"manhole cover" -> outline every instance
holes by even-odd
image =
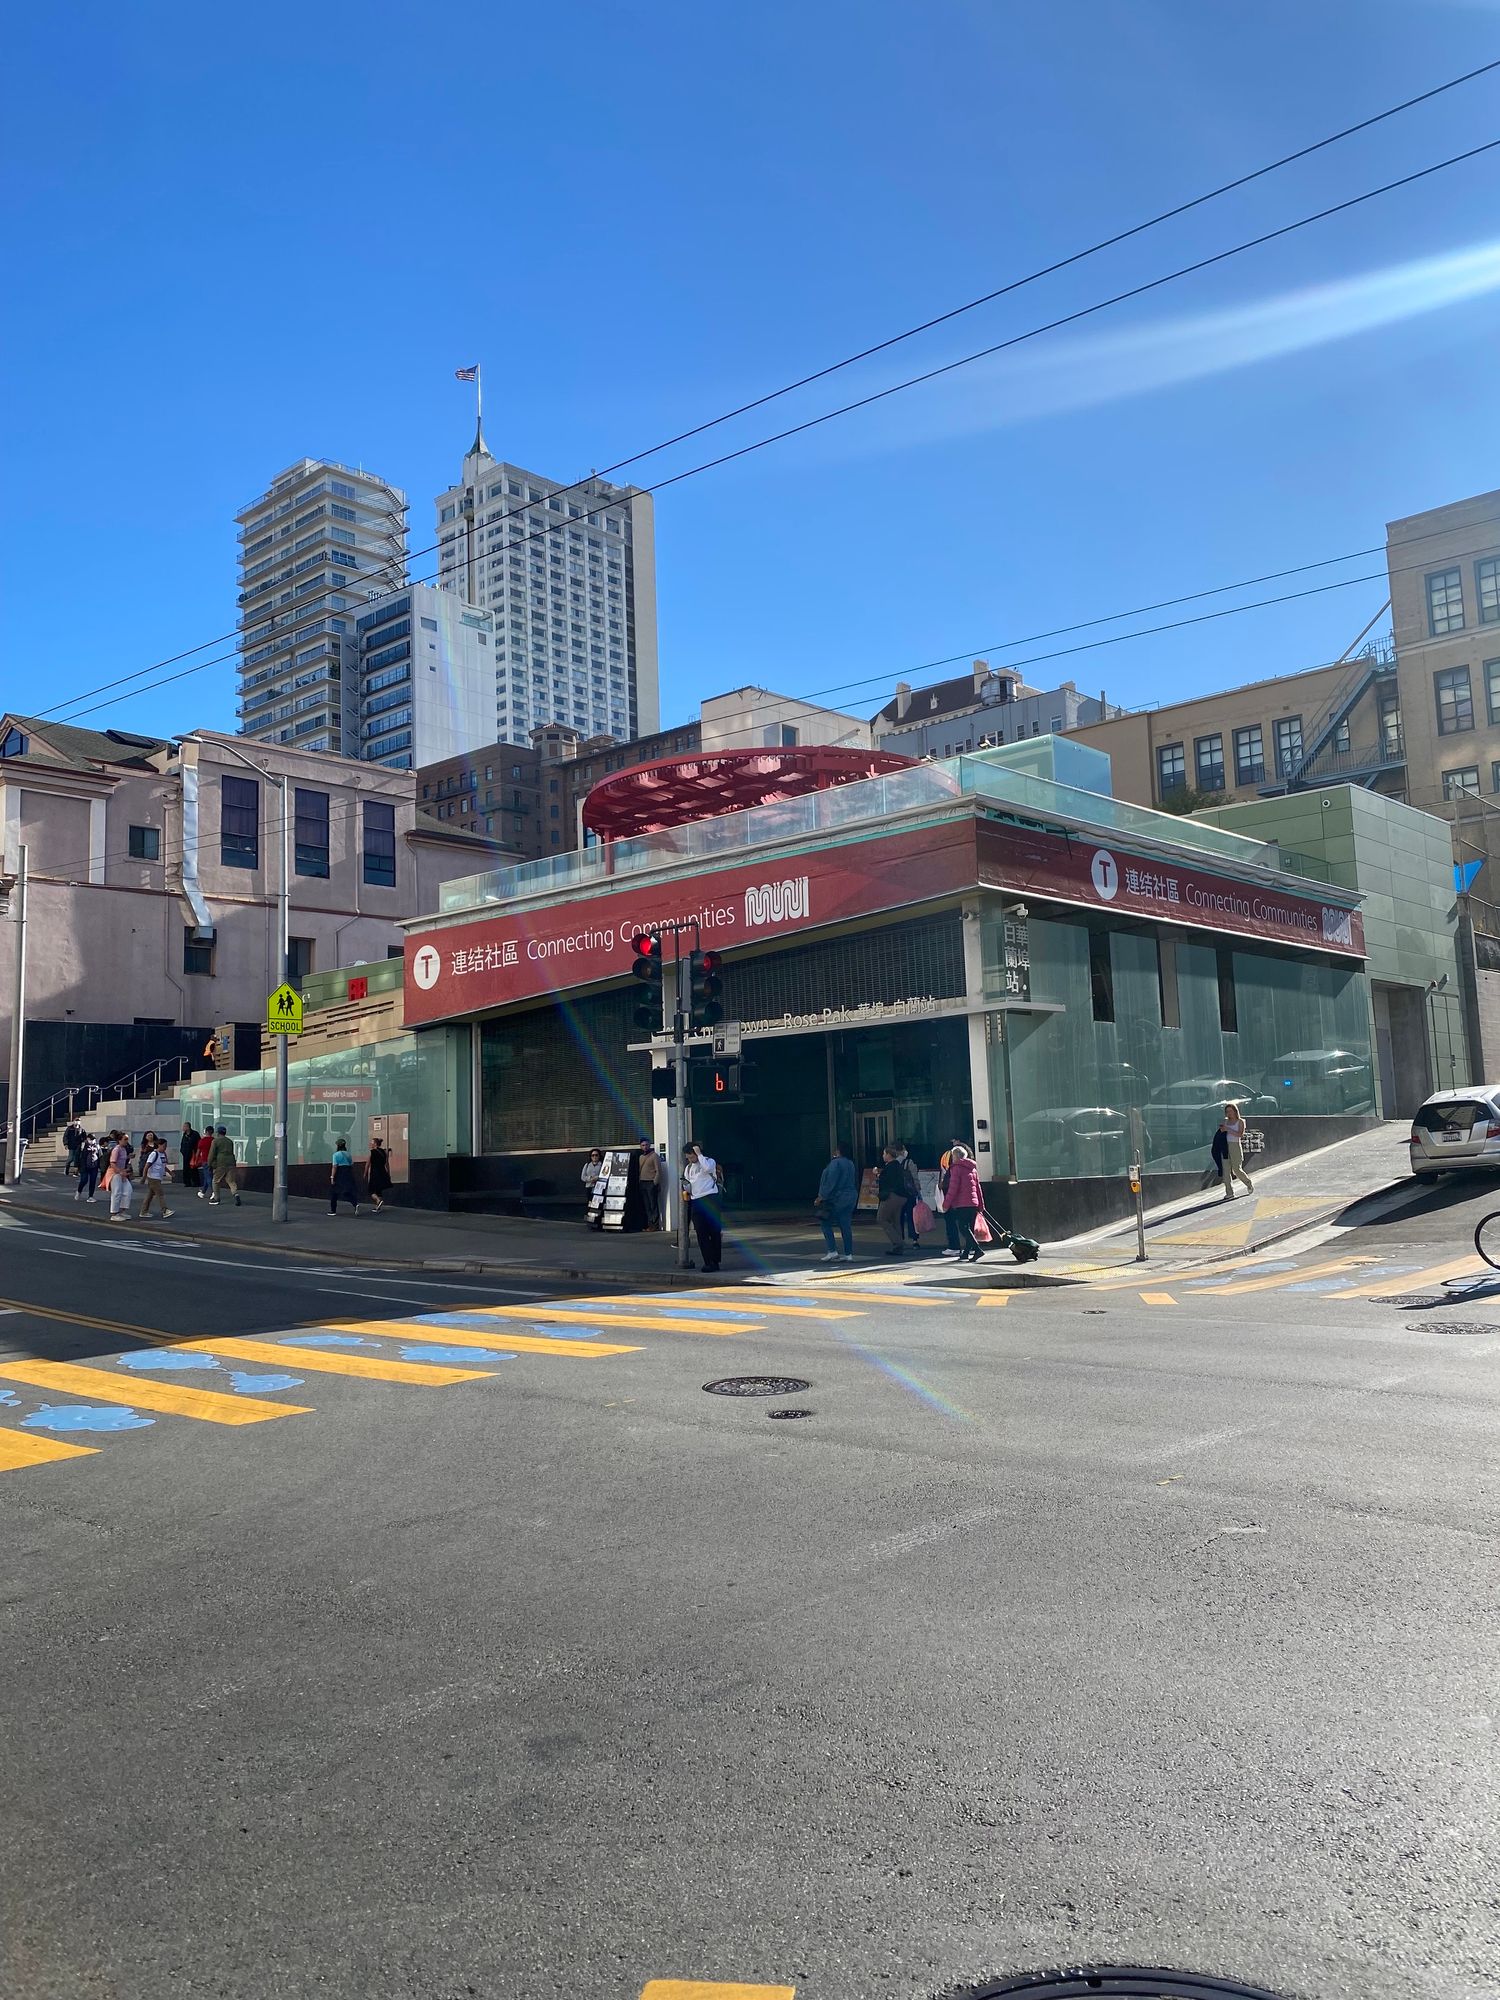
[[[1267,1990],[1202,1975],[1136,1967],[1098,1967],[1027,1974],[1017,1978],[950,1989],[941,2000],[1035,2000],[1081,2000],[1081,1996],[1132,1996],[1132,2000],[1285,2000]]]
[[[811,1417],[814,1413],[811,1409],[799,1407],[789,1407],[768,1411],[767,1416],[773,1419],[797,1419]]]
[[[1444,1321],[1425,1321],[1417,1323],[1408,1323],[1407,1330],[1420,1331],[1449,1336],[1471,1336],[1490,1333],[1496,1329],[1492,1325],[1483,1323]]]
[[[706,1393],[734,1397],[775,1397],[800,1393],[812,1387],[810,1382],[799,1378],[767,1376],[742,1376],[719,1379],[703,1386]]]

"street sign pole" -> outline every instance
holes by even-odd
[[[677,1170],[681,1184],[683,1149],[688,1140],[687,1059],[684,1041],[686,1002],[684,987],[685,962],[681,952],[681,930],[674,933],[674,973],[670,1003],[672,1011],[670,1021],[663,1024],[669,1028],[673,1038],[674,1093],[677,1107]],[[680,1269],[690,1265],[687,1201],[679,1194],[677,1260]],[[666,996],[666,983],[664,979],[663,990]]]
[[[17,874],[11,896],[15,911],[14,986],[10,1046],[9,1085],[9,1156],[7,1174],[13,1185],[21,1179],[23,1147],[21,1128],[23,1059],[24,1054],[27,893],[27,845],[22,843],[18,849]]]
[[[288,1222],[288,1084],[289,1066],[288,1037],[282,1033],[276,1037],[276,1060],[273,1182],[271,1216],[274,1223]],[[290,830],[291,793],[287,778],[280,778],[281,814],[280,868],[278,905],[279,961],[279,983],[286,984],[289,976]]]
[[[1143,1161],[1144,1149],[1144,1120],[1139,1106],[1132,1106],[1129,1113],[1130,1142],[1132,1157],[1130,1168],[1130,1184],[1134,1199],[1137,1236],[1137,1261],[1147,1261],[1147,1253],[1144,1223]]]

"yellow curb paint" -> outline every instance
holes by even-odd
[[[129,1407],[138,1407],[235,1427],[311,1412],[305,1407],[195,1389],[134,1375],[127,1379],[99,1368],[59,1362],[27,1361],[0,1364],[0,1377],[92,1400]]]
[[[511,1351],[590,1359],[642,1351],[638,1346],[608,1344],[600,1341],[517,1335],[504,1328],[490,1334],[390,1321],[324,1322],[328,1330],[403,1339],[422,1339],[445,1345],[484,1349],[493,1354]]]
[[[795,1987],[669,1979],[649,1981],[642,1991],[640,2000],[795,2000]]]
[[[416,1386],[443,1386],[480,1379],[495,1371],[407,1361],[352,1354],[252,1338],[210,1338],[178,1343],[183,1350],[256,1363],[269,1363],[313,1373],[323,1373]]]
[[[0,1430],[0,1470],[17,1469],[41,1463],[87,1455],[97,1455],[98,1448],[78,1446],[47,1437],[10,1430]]]

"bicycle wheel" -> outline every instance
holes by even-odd
[[[1475,1250],[1491,1267],[1500,1270],[1500,1210],[1483,1216],[1474,1233]]]

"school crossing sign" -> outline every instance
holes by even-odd
[[[291,985],[284,983],[269,996],[267,1004],[267,1029],[270,1034],[283,1034],[300,1035],[303,1030],[303,1005],[301,997]]]

